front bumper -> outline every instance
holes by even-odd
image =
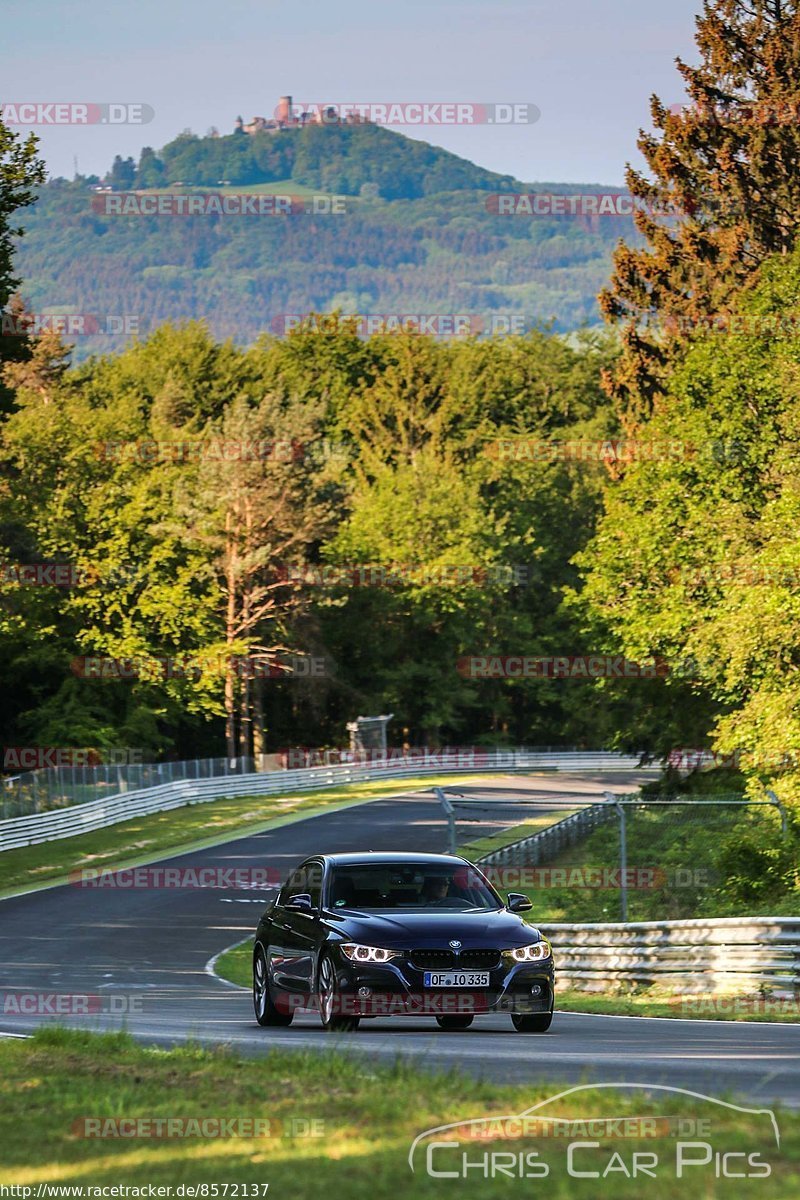
[[[543,1013],[552,1010],[554,993],[554,966],[552,958],[535,963],[509,964],[503,959],[501,965],[488,971],[489,986],[481,989],[457,988],[433,988],[424,986],[424,970],[413,966],[405,957],[380,964],[353,963],[337,949],[334,956],[338,994],[342,1005],[350,1014],[360,1016],[477,1015],[497,1012],[518,1013]]]

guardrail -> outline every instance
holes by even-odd
[[[554,944],[558,979],[581,990],[604,992],[617,985],[647,987],[657,984],[668,990],[697,995],[750,995],[762,993],[782,997],[800,995],[800,918],[771,917],[749,918],[706,918],[656,922],[567,924],[547,922],[539,927]],[[598,826],[617,817],[613,800],[588,807],[537,833],[479,858],[478,866],[537,864],[588,836]]]
[[[532,753],[521,751],[488,751],[476,754],[444,756],[427,765],[417,761],[390,760],[383,764],[333,766],[237,775],[201,780],[188,780],[132,791],[66,808],[0,821],[0,851],[76,836],[146,814],[237,796],[276,795],[321,789],[331,786],[389,778],[416,778],[431,775],[496,771],[511,773],[522,771],[580,771],[631,770],[637,768],[642,756],[603,752]]]
[[[538,865],[543,858],[548,858],[559,853],[564,849],[575,845],[591,834],[598,827],[618,817],[613,803],[604,802],[590,805],[534,834],[487,854],[478,860],[478,865]]]
[[[192,781],[253,772],[262,769],[253,758],[231,757],[158,762],[100,763],[96,765],[62,765],[23,771],[20,775],[0,777],[0,820],[25,816],[111,797],[123,792],[143,790],[185,780]]]
[[[609,991],[609,985],[661,986],[687,994],[800,995],[800,918],[777,917],[712,918],[655,922],[584,924],[545,923],[541,927],[546,936],[553,940],[558,980],[584,990]]]

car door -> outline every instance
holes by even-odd
[[[273,962],[273,979],[276,985],[291,991],[310,994],[313,986],[315,964],[321,935],[320,929],[321,865],[317,862],[306,862],[293,872],[281,893],[273,918],[273,928],[275,932],[274,955],[281,960],[277,963]]]

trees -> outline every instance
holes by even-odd
[[[135,186],[142,189],[163,187],[168,181],[163,163],[151,147],[143,147],[135,175]]]
[[[11,131],[3,123],[0,115],[0,310],[4,309],[11,294],[19,284],[13,269],[14,238],[22,235],[24,231],[13,223],[14,214],[21,208],[31,204],[35,199],[37,185],[42,184],[46,176],[44,163],[37,156],[38,139],[32,134],[25,138]]]
[[[43,184],[46,176],[44,164],[37,156],[38,139],[32,134],[25,139],[8,129],[3,123],[0,112],[0,315],[7,309],[10,318],[15,324],[24,313],[24,307],[19,298],[13,299],[12,294],[20,283],[13,267],[14,239],[23,235],[24,230],[15,223],[15,213],[34,202],[38,185]],[[23,336],[0,336],[0,413],[6,410],[10,402],[10,393],[3,378],[2,369],[3,362],[24,360],[29,353],[28,338]]]
[[[232,398],[215,428],[208,431],[196,473],[179,480],[175,511],[180,523],[186,523],[186,541],[204,552],[219,600],[219,621],[223,634],[200,653],[212,659],[216,653],[224,683],[227,754],[257,755],[264,750],[263,680],[284,669],[282,655],[300,651],[292,633],[291,620],[302,608],[305,599],[285,566],[305,557],[309,546],[325,536],[332,523],[332,507],[325,492],[324,473],[316,470],[311,447],[321,436],[320,407],[296,401],[285,403],[268,393],[253,405],[243,394]]]
[[[136,165],[132,156],[124,159],[118,154],[114,159],[108,178],[108,182],[114,190],[124,191],[133,187],[136,175]]]
[[[737,295],[768,254],[790,254],[800,225],[800,11],[796,0],[707,0],[697,22],[698,66],[677,62],[689,96],[680,112],[653,96],[651,109],[655,133],[640,132],[638,143],[649,172],[627,168],[628,188],[641,204],[634,223],[646,242],[642,248],[621,243],[615,253],[613,279],[599,297],[605,318],[622,326],[623,354],[606,384],[617,401],[624,426],[631,432],[648,415],[664,384],[672,356],[686,340],[686,334],[713,315],[732,311]],[[671,208],[678,218],[658,214]]]
[[[622,481],[610,486],[597,534],[580,557],[587,578],[584,602],[606,625],[613,640],[631,656],[659,654],[674,668],[666,684],[673,697],[657,740],[660,749],[686,743],[685,702],[690,703],[696,737],[725,752],[745,755],[755,776],[769,777],[784,763],[792,766],[800,756],[800,717],[795,676],[800,665],[800,543],[797,532],[800,513],[800,476],[798,466],[800,353],[796,333],[800,317],[800,251],[768,260],[757,275],[757,285],[734,308],[734,332],[719,330],[698,338],[673,370],[667,395],[640,435],[647,444],[675,447],[675,454],[632,465]],[[780,793],[800,792],[798,783],[783,781]]]

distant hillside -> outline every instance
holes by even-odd
[[[574,185],[529,185],[486,171],[450,153],[381,128],[365,125],[203,138],[183,134],[158,152],[143,150],[139,163],[117,159],[110,175],[115,189],[170,188],[177,183],[215,191],[308,189],[347,194],[347,212],[337,215],[245,216],[105,216],[92,209],[99,201],[86,180],[50,182],[24,217],[26,229],[17,260],[25,297],[33,311],[134,318],[142,335],[164,321],[204,317],[215,335],[247,343],[264,330],[283,331],[283,315],[342,310],[367,314],[476,314],[487,325],[494,313],[501,328],[509,314],[528,325],[551,321],[562,332],[599,321],[594,297],[609,275],[611,249],[620,237],[633,235],[631,220],[606,216],[591,222],[570,217],[500,216],[490,211],[489,193],[532,190],[566,193],[602,190]],[[77,358],[120,346],[120,338],[102,334],[75,339]]]
[[[179,136],[157,153],[146,148],[129,185],[142,188],[161,187],[180,181],[200,186],[216,186],[222,179],[235,186],[289,180],[321,191],[358,195],[363,188],[387,200],[412,199],[444,191],[477,190],[513,190],[520,187],[512,177],[494,174],[442,149],[372,124],[354,125],[315,125],[277,133],[235,134],[205,139],[188,133]]]

